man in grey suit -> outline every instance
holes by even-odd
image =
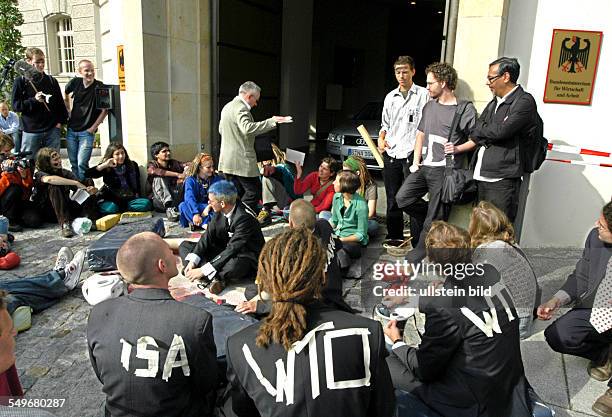
[[[165,417],[206,416],[212,415],[217,377],[216,349],[213,337],[212,316],[204,310],[174,300],[168,290],[168,281],[177,274],[176,258],[167,244],[156,233],[144,232],[133,236],[124,243],[117,255],[117,266],[123,278],[133,286],[133,291],[128,295],[108,300],[96,305],[90,313],[87,331],[87,339],[91,362],[106,395],[106,415],[119,416]]]
[[[218,170],[224,173],[228,179],[232,179],[238,188],[240,199],[256,213],[262,190],[254,145],[255,136],[265,133],[274,129],[278,123],[286,123],[291,122],[291,117],[274,116],[261,122],[255,122],[249,110],[257,105],[260,98],[261,88],[253,82],[247,81],[240,86],[238,96],[222,108],[219,129],[221,137],[221,145]]]

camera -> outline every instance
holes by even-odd
[[[10,173],[16,172],[19,167],[25,169],[30,168],[32,162],[24,156],[30,155],[32,152],[21,152],[15,155],[7,156],[0,156],[0,167],[3,172]],[[12,161],[13,163],[9,165],[6,161]]]

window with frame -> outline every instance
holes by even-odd
[[[71,74],[75,72],[75,66],[74,43],[73,37],[72,22],[70,17],[62,17],[54,22],[54,26],[56,37],[56,47],[58,63],[58,72],[62,74]]]

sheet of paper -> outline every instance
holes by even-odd
[[[291,149],[292,148],[287,148],[286,153],[286,160],[290,162],[295,163],[299,162],[302,166],[304,165],[305,153]]]
[[[79,204],[82,205],[85,201],[90,195],[86,190],[82,189],[79,189],[71,193],[71,197],[70,195],[71,200],[75,201]]]
[[[292,116],[279,116],[277,122],[278,123],[292,123],[293,121],[293,120]]]

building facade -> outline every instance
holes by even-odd
[[[381,100],[394,83],[391,67],[393,55],[408,54],[417,57],[417,82],[424,83],[423,67],[435,60],[451,61],[461,77],[457,96],[472,100],[480,111],[492,97],[484,81],[489,63],[501,55],[517,57],[522,65],[519,83],[534,96],[545,125],[545,135],[551,142],[604,151],[612,151],[612,146],[603,124],[608,112],[605,99],[610,96],[610,77],[605,70],[612,59],[607,35],[612,27],[612,2],[601,0],[583,0],[578,8],[571,0],[373,0],[369,2],[346,0],[178,0],[18,0],[26,22],[21,28],[24,46],[38,46],[47,52],[49,71],[63,82],[69,78],[78,59],[87,58],[94,62],[100,79],[109,84],[119,84],[118,47],[122,47],[125,88],[120,97],[124,142],[132,158],[142,163],[148,159],[148,146],[159,139],[170,143],[179,159],[189,159],[198,150],[216,151],[218,144],[217,124],[220,108],[234,96],[241,82],[251,78],[263,87],[262,100],[255,112],[256,120],[275,114],[292,114],[295,124],[278,129],[281,147],[300,147],[306,145],[309,136],[323,137],[336,122],[356,112],[365,103]],[[612,168],[546,162],[532,177],[522,225],[522,246],[581,246],[602,205],[612,197]],[[552,32],[554,28],[604,31],[592,103],[587,106],[544,103],[543,98]],[[551,153],[551,157],[589,161],[587,156],[571,156]],[[335,106],[330,106],[327,91],[336,91]],[[599,159],[592,162],[611,162]]]

